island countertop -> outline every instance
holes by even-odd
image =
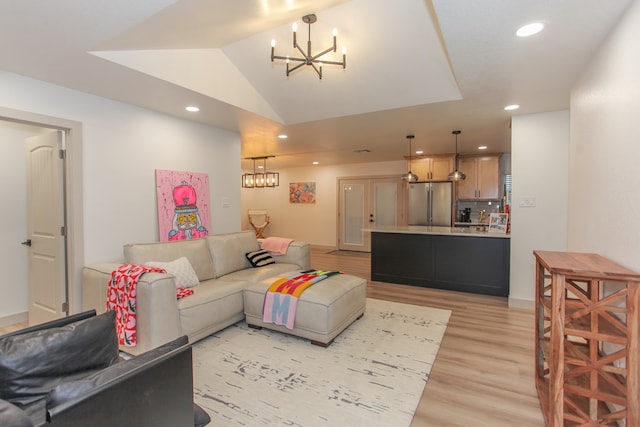
[[[476,227],[455,227],[433,226],[376,226],[362,229],[363,232],[385,233],[418,234],[445,235],[458,236],[497,238],[510,239],[510,234],[488,232],[488,231],[477,230]]]

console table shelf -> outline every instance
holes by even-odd
[[[591,426],[612,425],[640,426],[640,344],[640,275],[597,254],[542,251],[534,251],[536,262],[535,346],[536,356],[536,384],[547,427],[587,425]]]

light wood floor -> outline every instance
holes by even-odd
[[[422,305],[451,310],[452,314],[442,343],[412,423],[412,427],[458,426],[462,427],[479,426],[506,427],[545,426],[534,383],[534,319],[533,310],[508,308],[506,298],[486,296],[370,281],[370,254],[355,253],[348,255],[328,254],[331,248],[312,248],[312,268],[338,270],[365,278],[369,281],[368,297],[418,305]]]
[[[534,384],[534,318],[532,310],[508,308],[505,298],[493,297],[370,281],[370,254],[354,253],[346,255],[329,254],[331,248],[313,247],[312,252],[312,268],[338,270],[368,279],[368,297],[418,305],[422,305],[451,310],[452,314],[440,349],[412,423],[410,427],[477,427],[482,426],[503,427],[545,426]],[[19,324],[0,328],[0,334],[27,326]]]

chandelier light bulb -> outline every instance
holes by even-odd
[[[297,23],[293,23],[292,26],[292,28],[293,32],[297,32],[298,26],[297,28]]]
[[[276,45],[276,41],[277,40],[273,39],[271,41],[271,47],[275,47]]]
[[[334,28],[332,33],[334,38],[335,37],[338,35],[338,31],[337,28]]]

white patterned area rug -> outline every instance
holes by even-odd
[[[194,386],[195,401],[209,412],[214,426],[256,426],[273,425],[310,427],[315,426],[409,426],[420,399],[449,320],[450,311],[367,298],[366,312],[363,317],[352,324],[326,348],[313,345],[307,340],[272,331],[249,329],[243,321],[193,345]]]

